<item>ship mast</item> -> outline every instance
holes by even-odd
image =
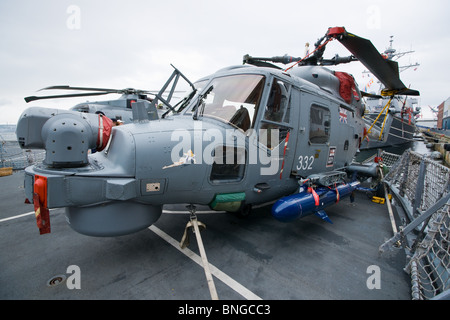
[[[386,54],[388,59],[391,60],[397,60],[407,54],[413,53],[416,52],[412,50],[400,52],[396,53],[396,49],[393,48],[393,37],[395,36],[390,36],[390,47],[385,50],[384,54]],[[415,63],[413,64],[406,65],[402,66],[399,66],[399,72],[401,72],[412,67],[417,67],[421,65],[419,63]]]

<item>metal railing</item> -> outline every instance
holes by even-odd
[[[11,167],[15,170],[19,170],[23,169],[32,164],[40,162],[45,158],[45,151],[41,150],[25,150],[21,149],[17,141],[6,141],[2,140],[4,141],[0,141],[0,168],[7,167]]]
[[[384,181],[399,203],[396,207],[401,225],[398,232],[389,240],[380,246],[380,251],[390,250],[400,242],[406,251],[408,261],[405,270],[411,275],[412,293],[413,300],[449,298],[450,289],[450,169],[418,153],[408,150],[401,157],[391,168]]]

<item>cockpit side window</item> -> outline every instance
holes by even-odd
[[[245,170],[245,164],[247,157],[245,148],[232,146],[222,146],[220,145],[215,148],[214,153],[214,160],[211,171],[210,180],[213,183],[234,182],[238,182],[242,180],[244,176]]]
[[[323,144],[329,142],[330,132],[330,124],[331,114],[328,108],[313,104],[310,110],[310,122],[309,139],[310,143],[317,144]]]
[[[289,86],[280,80],[274,79],[271,89],[264,115],[264,120],[267,120],[277,122],[289,122],[289,107],[288,94]]]
[[[270,91],[269,97],[266,105],[260,127],[260,142],[269,148],[272,149],[279,145],[286,137],[289,131],[290,111],[290,94],[291,86],[280,79],[274,78]],[[265,137],[261,137],[262,134]]]

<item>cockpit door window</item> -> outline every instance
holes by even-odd
[[[286,137],[290,129],[289,125],[290,117],[290,97],[291,85],[279,79],[274,78],[261,122],[260,129],[260,142],[270,149],[277,147]]]

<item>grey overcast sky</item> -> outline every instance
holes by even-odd
[[[343,26],[350,32],[371,40],[380,53],[388,47],[390,36],[394,36],[394,46],[398,51],[415,50],[413,54],[399,60],[400,65],[418,62],[421,67],[404,71],[401,76],[404,83],[421,92],[420,105],[425,112],[425,117],[431,117],[428,106],[436,107],[450,96],[448,56],[450,51],[449,18],[450,2],[446,0],[429,0],[391,1],[377,0],[323,1],[215,0],[126,0],[97,0],[93,1],[73,0],[0,0],[0,123],[16,123],[20,115],[29,106],[40,106],[66,109],[88,98],[45,100],[25,104],[24,97],[37,94],[37,90],[50,85],[61,85],[158,90],[172,72],[172,63],[192,81],[230,65],[241,64],[243,55],[266,56],[284,55],[303,56],[305,42],[313,43],[325,34],[328,27]],[[369,79],[362,77],[363,65],[355,63],[338,67],[353,74],[362,89]],[[324,57],[331,57],[336,53],[346,56],[349,52],[337,42],[331,42]],[[114,98],[118,95],[110,95],[90,101]]]

